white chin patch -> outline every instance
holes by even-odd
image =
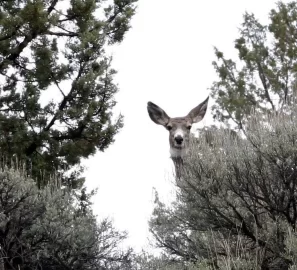
[[[170,148],[170,153],[171,157],[175,158],[178,157],[182,157],[186,155],[186,151],[183,147],[183,149]]]

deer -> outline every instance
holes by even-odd
[[[208,104],[209,96],[204,101],[194,108],[184,117],[176,117],[172,118],[168,116],[166,112],[161,108],[152,102],[149,101],[147,104],[147,108],[150,119],[155,123],[164,126],[169,132],[170,156],[174,164],[177,178],[180,178],[180,175],[184,157],[187,155],[189,148],[190,136],[190,132],[192,124],[200,122],[204,117],[206,113]]]

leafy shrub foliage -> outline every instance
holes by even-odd
[[[24,176],[20,171],[6,169],[0,172],[0,244],[1,248],[0,252],[4,269],[119,269],[124,269],[129,263],[130,250],[122,251],[118,249],[119,244],[126,238],[126,234],[116,231],[108,219],[98,223],[89,206],[81,207],[74,195],[66,189],[61,189],[51,185],[39,190],[35,182],[31,179]]]
[[[206,133],[197,139],[193,139],[190,155],[186,158],[182,177],[178,182],[179,190],[176,202],[171,207],[167,207],[157,200],[156,208],[150,224],[158,246],[164,249],[172,258],[184,261],[200,262],[201,258],[209,260],[209,265],[223,269],[223,265],[229,263],[228,269],[265,269],[265,267],[282,267],[274,269],[285,269],[296,260],[294,232],[296,228],[297,214],[297,126],[296,109],[292,108],[291,114],[277,113],[268,115],[269,122],[261,122],[261,115],[257,114],[252,116],[242,136],[237,136],[225,129],[212,130],[211,137]],[[288,238],[289,229],[292,236]]]

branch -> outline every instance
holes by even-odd
[[[73,93],[75,88],[74,87],[76,81],[81,77],[84,67],[85,66],[81,66],[77,76],[73,84],[72,83],[72,88],[68,94],[68,95],[63,98],[62,102],[61,102],[57,112],[56,112],[54,116],[50,122],[44,129],[43,131],[47,131],[52,127],[55,122],[57,118],[59,113],[64,109],[67,103],[67,102],[71,97],[72,93]]]
[[[12,32],[11,33],[11,34],[1,37],[0,36],[0,41],[3,41],[13,37],[13,36],[17,34],[17,32],[21,27],[23,25],[18,25],[14,28],[16,29]]]
[[[51,77],[53,78],[54,82],[59,90],[63,97],[65,98],[65,94],[64,93],[60,87],[59,84],[54,75],[52,71]]]
[[[266,80],[265,74],[263,69],[260,63],[258,61],[256,62],[258,69],[258,74],[262,83],[265,93],[265,96],[270,104],[271,104],[272,109],[275,110],[275,107],[271,99],[269,94],[268,87]]]
[[[51,4],[47,10],[48,15],[50,15],[50,14],[54,9],[56,5],[59,0],[53,0]]]
[[[58,109],[54,115],[51,120],[48,124],[40,133],[48,132],[52,126],[53,126],[59,115],[64,109],[66,106],[68,101],[70,100],[75,88],[74,86],[76,81],[80,78],[84,69],[85,65],[81,65],[81,66],[77,75],[77,76],[72,85],[72,88],[66,96],[65,95],[63,99],[61,102]],[[31,145],[25,150],[26,156],[30,156],[31,154],[35,152],[41,142],[36,142],[31,143]]]
[[[62,32],[57,32],[47,31],[45,34],[57,36],[63,36],[72,37],[76,37],[79,35],[76,33],[71,33],[73,32],[68,33]]]
[[[13,52],[5,59],[0,63],[0,71],[2,71],[6,65],[5,66],[6,61],[17,62],[16,59],[20,56],[21,52],[25,49],[30,42],[37,37],[38,33],[39,32],[34,31],[31,35],[26,35],[24,39],[17,47],[12,50]]]
[[[181,250],[178,250],[171,245],[167,244],[165,239],[165,241],[162,241],[158,235],[153,231],[155,230],[150,229],[150,231],[153,235],[159,244],[159,247],[163,247],[168,249],[172,252],[171,253],[186,259],[187,260],[193,261],[197,261],[197,259],[192,257],[190,255],[180,251]]]
[[[37,37],[37,36],[42,33],[40,31],[32,30],[33,31],[29,34],[25,35],[25,37],[24,39],[18,46],[11,50],[12,52],[11,54],[0,63],[0,71],[2,71],[6,65],[6,61],[10,61],[15,63],[17,62],[16,60],[31,41]],[[54,8],[58,1],[59,0],[53,0],[51,4],[47,10],[48,15],[52,12]],[[22,26],[20,25],[16,27],[17,30]],[[4,39],[6,38],[7,39],[8,37],[7,35],[7,37],[3,37]],[[12,32],[16,34],[16,31]],[[11,38],[13,36],[12,34]]]
[[[227,205],[231,207],[233,211],[234,212],[241,223],[241,230],[244,234],[245,235],[251,239],[255,242],[257,243],[262,247],[266,248],[270,250],[271,249],[267,247],[267,242],[264,241],[258,238],[258,240],[254,235],[249,229],[244,219],[233,204],[227,201],[226,200]]]

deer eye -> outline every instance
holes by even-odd
[[[189,126],[188,124],[187,129],[190,130],[192,126],[190,124]]]
[[[172,128],[172,126],[170,125],[168,125],[167,124],[166,129],[170,131]]]

